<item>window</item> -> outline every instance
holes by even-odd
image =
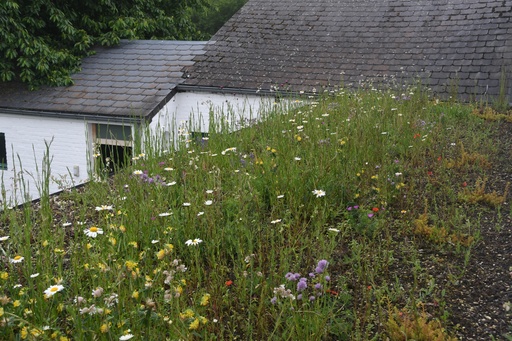
[[[95,144],[96,169],[108,173],[114,172],[121,168],[123,168],[130,163],[133,154],[132,131],[132,126],[115,125],[105,124],[92,124],[93,139]]]
[[[5,139],[5,135],[4,133],[0,133],[0,170],[6,170],[7,168],[7,156]]]

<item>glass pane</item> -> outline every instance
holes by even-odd
[[[5,135],[4,133],[0,133],[0,169],[7,169],[7,155],[6,150]]]
[[[122,140],[129,141],[132,139],[132,131],[131,126],[112,125],[102,124],[97,124],[96,129],[97,127],[97,138],[104,139]]]

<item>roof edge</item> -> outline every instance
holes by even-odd
[[[6,114],[19,115],[40,117],[51,118],[61,118],[77,120],[107,121],[111,122],[132,124],[134,123],[138,124],[145,120],[143,117],[138,118],[136,117],[120,117],[109,115],[90,114],[82,113],[58,112],[33,110],[8,108],[4,107],[0,107],[0,112]]]
[[[253,95],[258,96],[283,97],[319,96],[318,93],[309,92],[305,92],[285,90],[270,90],[262,89],[240,88],[223,87],[215,86],[204,86],[196,85],[180,84],[175,87],[178,92],[189,92],[193,91],[200,92],[219,93],[228,94]]]

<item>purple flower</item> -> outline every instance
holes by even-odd
[[[285,276],[286,279],[290,281],[295,281],[299,279],[301,275],[298,273],[294,273],[288,272]]]
[[[297,291],[300,291],[298,292],[305,290],[307,288],[307,284],[306,280],[302,280],[302,278],[297,284]]]
[[[325,281],[329,282],[330,280],[330,276],[327,275],[324,277]]]
[[[298,294],[297,296],[297,300],[302,300],[302,294]]]
[[[309,299],[309,301],[314,301],[315,300],[315,296],[310,296]]]
[[[372,213],[370,213],[367,215],[369,219],[370,218],[371,218],[375,215]]]
[[[354,209],[358,209],[360,207],[358,205],[354,205],[353,207]]]
[[[320,290],[322,289],[322,284],[318,283],[316,284],[315,285],[315,289]]]
[[[315,267],[315,272],[318,274],[324,272],[326,267],[327,267],[328,263],[328,261],[326,260],[320,260],[318,263],[316,269]]]
[[[271,300],[271,302],[272,304],[276,304],[277,300],[277,297],[273,297]]]
[[[347,210],[350,211],[351,211],[353,207],[349,206],[351,207],[347,207]]]
[[[309,272],[309,277],[313,278],[317,275],[315,273],[311,272],[310,274]]]

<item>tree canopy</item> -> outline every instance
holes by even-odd
[[[56,85],[72,85],[71,73],[79,70],[81,58],[91,53],[93,47],[98,44],[106,46],[116,45],[123,39],[171,39],[188,40],[201,38],[201,34],[192,20],[192,14],[205,9],[210,5],[210,0],[33,0],[2,0],[0,4],[0,81],[20,80],[33,88],[43,84]]]

